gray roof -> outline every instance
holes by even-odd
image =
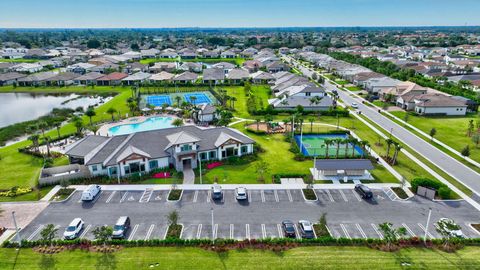
[[[0,74],[0,81],[6,81],[18,79],[26,76],[27,75],[15,72],[10,72],[8,73]]]
[[[208,68],[210,69],[205,69],[203,72],[203,80],[222,80],[225,78],[225,74],[223,69],[217,68]]]
[[[65,73],[60,73],[55,76],[51,77],[52,78],[47,79],[47,81],[69,81],[74,79],[80,76],[79,75],[79,74],[71,72],[63,72]]]
[[[30,75],[26,77],[19,78],[18,81],[27,82],[36,82],[45,81],[57,75],[56,73],[52,72],[38,72],[40,73],[35,73]]]
[[[194,73],[186,71],[186,72],[177,75],[172,79],[175,81],[192,81],[197,79],[198,77],[198,75]]]
[[[180,137],[177,135],[182,134],[181,138],[198,138],[199,151],[203,151],[215,149],[219,138],[231,137],[246,144],[255,142],[245,135],[233,129],[225,127],[220,127],[203,129],[195,126],[184,126],[182,127],[177,127],[150,131],[140,132],[128,135],[115,136],[93,155],[93,157],[86,162],[87,165],[104,163],[105,166],[110,166],[115,164],[119,156],[129,147],[133,147],[138,152],[143,152],[154,158],[168,157],[169,153],[166,151],[166,147],[172,145],[172,141],[168,139]],[[81,142],[77,147],[83,148]],[[70,151],[66,153],[70,155]]]
[[[318,170],[370,170],[374,168],[370,160],[366,159],[317,159],[315,163],[315,168]]]
[[[241,68],[238,68],[230,70],[228,74],[227,73],[227,78],[230,79],[234,79],[232,80],[239,79],[248,79],[249,77],[249,72],[246,70]]]
[[[72,156],[85,156],[98,146],[103,143],[110,138],[106,137],[91,135],[93,136],[88,136],[67,147],[67,149],[66,154]]]
[[[211,114],[215,113],[216,109],[216,107],[207,103],[204,103],[199,105],[200,110],[203,115],[207,114]]]
[[[95,80],[99,78],[104,76],[105,75],[97,72],[89,72],[91,73],[87,73],[84,75],[80,76],[74,79],[79,81],[88,80]]]
[[[142,72],[137,72],[121,80],[126,81],[141,81],[149,78],[150,76],[151,78],[151,74]]]

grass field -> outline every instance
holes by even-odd
[[[480,261],[480,247],[468,247],[454,253],[447,253],[435,250],[421,249],[406,249],[396,252],[383,252],[364,247],[303,247],[277,253],[269,251],[251,250],[241,250],[218,253],[197,248],[165,248],[145,247],[143,248],[126,248],[113,254],[91,253],[77,250],[63,252],[53,255],[43,255],[35,252],[30,249],[22,249],[18,251],[14,249],[1,249],[0,256],[0,269],[22,270],[43,269],[115,269],[120,270],[139,269],[193,269],[197,270],[208,269],[314,269],[472,269],[479,269]]]
[[[35,59],[22,59],[24,58],[16,59],[1,59],[0,57],[0,62],[4,62],[19,63],[32,63],[40,61],[41,60]]]
[[[336,139],[346,139],[348,136],[340,135],[305,135],[301,136],[297,135],[296,140],[298,145],[301,137],[302,144],[307,153],[304,152],[304,154],[310,156],[314,156],[325,157],[327,148],[325,142],[326,138],[331,140]],[[349,143],[347,148],[346,144],[340,143],[338,149],[339,158],[347,156],[350,157],[353,151],[352,149],[353,145]],[[328,146],[328,157],[336,157],[337,149],[337,144],[335,143]],[[357,145],[355,148],[355,156],[361,156],[361,151]]]
[[[248,97],[246,96],[244,86],[232,86],[230,87],[223,87],[227,90],[227,94],[236,98],[234,116],[242,118],[253,119],[254,117],[249,114],[247,110],[247,101]],[[251,85],[252,93],[256,96],[258,104],[256,106],[260,106],[260,102],[265,108],[268,104],[269,97],[270,89],[268,85]]]
[[[474,119],[474,125],[477,120],[480,120],[477,116],[453,117],[429,117],[409,115],[408,123],[428,134],[433,127],[437,130],[435,138],[450,146],[460,152],[466,145],[470,145],[470,158],[480,163],[480,150],[471,139],[472,138],[467,136],[467,130],[469,121]],[[391,113],[401,119],[404,119],[405,112],[398,111]]]

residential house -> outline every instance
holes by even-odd
[[[118,72],[114,72],[104,76],[97,79],[97,85],[102,86],[117,86],[121,84],[123,79],[129,76],[127,75],[129,74]]]
[[[170,72],[174,72],[176,70],[177,66],[178,65],[174,62],[156,62],[153,66],[149,67],[149,71],[152,73],[158,73],[162,71]]]
[[[195,110],[193,114],[193,119],[194,119],[196,123],[211,123],[217,119],[217,116],[216,107],[212,105],[205,103],[197,105],[198,110]]]
[[[18,72],[29,73],[33,73],[41,71],[43,68],[43,66],[38,63],[21,63],[12,67],[11,70],[17,71]]]
[[[225,78],[225,74],[223,69],[219,68],[208,68],[203,71],[203,83],[208,84],[216,84],[223,83]]]
[[[141,84],[149,79],[152,75],[150,73],[140,72],[142,71],[135,73],[121,80],[124,85],[129,85],[129,86],[133,85],[137,85]]]
[[[207,51],[202,53],[202,57],[205,58],[209,59],[214,58],[219,58],[220,56],[219,52],[215,50],[211,50],[213,51]]]
[[[57,73],[51,72],[38,72],[40,73],[36,73],[17,79],[17,81],[19,86],[46,86],[47,84],[46,82],[48,79],[57,75]]]
[[[74,83],[78,85],[91,85],[96,84],[97,79],[98,79],[104,76],[104,74],[97,72],[89,72],[74,79]]]
[[[144,64],[137,62],[131,62],[124,66],[123,71],[124,72],[128,74],[130,74],[138,72],[148,72],[149,67],[148,64]]]
[[[437,115],[458,116],[462,116],[466,114],[467,110],[467,105],[463,102],[457,99],[441,94],[427,94],[423,95],[419,95],[415,97],[415,112],[421,115]]]
[[[89,69],[90,72],[96,72],[104,74],[107,74],[113,72],[118,71],[120,66],[118,64],[110,63],[105,63],[107,64],[103,64],[90,68]]]
[[[252,79],[252,82],[256,84],[261,84],[272,83],[275,81],[274,77],[270,73],[262,71],[258,71],[249,75]]]
[[[45,80],[46,84],[49,85],[64,86],[71,85],[74,83],[74,79],[75,79],[80,76],[78,73],[69,72],[65,72],[63,73],[59,73],[56,75]]]
[[[15,72],[10,72],[6,73],[0,74],[0,86],[16,84],[18,80],[18,79],[28,76],[26,75],[21,73]]]
[[[213,63],[212,68],[218,68],[223,69],[225,74],[230,73],[228,72],[236,67],[234,64],[226,62],[220,62],[215,64],[214,65]]]
[[[75,63],[77,64],[70,65],[66,67],[66,71],[68,72],[72,72],[81,74],[85,74],[86,72],[90,71],[90,69],[95,67],[95,65],[87,63]]]
[[[249,71],[251,73],[257,72],[263,66],[261,62],[257,60],[248,60],[243,63],[243,67]]]
[[[281,61],[275,61],[266,65],[266,68],[268,72],[272,73],[276,73],[282,71],[289,71],[289,66]]]
[[[169,59],[173,59],[178,58],[178,54],[174,51],[165,51],[165,50],[161,53],[160,54],[159,58]]]
[[[181,50],[179,54],[182,59],[195,59],[197,56],[196,52],[192,50],[188,49],[183,49],[185,50]]]
[[[289,110],[295,110],[298,106],[302,106],[305,110],[318,111],[322,111],[329,110],[333,105],[333,101],[326,93],[322,88],[316,86],[308,85],[302,86],[293,86],[289,88],[289,90],[282,92],[282,94],[273,99],[269,99],[268,103],[276,109]]]
[[[178,83],[184,84],[191,83],[195,83],[198,77],[199,76],[195,73],[187,71],[177,75],[173,78],[173,82]]]
[[[13,67],[16,65],[17,65],[17,63],[5,62],[0,62],[0,73],[4,73],[9,72],[12,68]]]
[[[171,82],[174,77],[176,75],[165,71],[161,71],[160,73],[156,73],[151,76],[150,78],[150,82],[153,83],[167,82]]]
[[[139,52],[133,51],[129,51],[124,53],[123,52],[122,56],[129,59],[130,60],[137,61],[141,59],[142,59],[142,54]]]
[[[230,58],[228,59],[236,58],[236,53],[230,50],[228,50],[221,53],[221,58]]]
[[[179,69],[185,71],[189,71],[198,73],[202,72],[203,68],[203,66],[201,63],[191,62],[185,62],[181,65],[180,65]]]
[[[201,128],[194,126],[184,126],[182,127],[170,128],[136,133],[111,137],[88,136],[69,147],[65,154],[73,161],[84,164],[93,176],[106,176],[118,178],[138,174],[144,174],[156,169],[173,167],[178,171],[197,168],[198,161],[207,161],[222,160],[233,156],[237,157],[252,154],[254,141],[245,135],[233,129],[224,127],[208,128]]]
[[[151,49],[141,50],[140,53],[142,58],[156,58],[160,53],[161,52],[157,49],[153,48]]]
[[[236,68],[231,70],[230,70],[226,76],[226,77],[230,83],[235,84],[239,84],[244,82],[248,80],[250,75],[248,71],[248,70],[241,68]]]
[[[371,78],[365,81],[365,89],[370,93],[374,94],[378,94],[382,89],[386,89],[394,87],[400,83],[401,83],[401,81],[387,77],[379,77],[375,78]]]

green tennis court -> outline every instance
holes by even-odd
[[[344,139],[348,138],[348,135],[342,134],[326,134],[324,135],[320,134],[318,135],[302,135],[304,136],[296,135],[295,137],[297,144],[301,147],[302,153],[306,156],[317,156],[324,157],[328,147],[328,157],[335,157],[337,153],[337,145],[339,149],[338,152],[338,157],[352,156],[353,146],[352,144],[348,144],[348,149],[346,144],[342,143],[338,144],[335,142],[331,143],[327,148],[325,141],[326,140]],[[359,146],[355,146],[354,155],[357,156],[362,156],[362,151]],[[300,138],[303,141],[300,144]]]

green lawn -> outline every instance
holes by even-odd
[[[115,269],[120,270],[139,269],[194,269],[198,270],[207,269],[313,269],[471,269],[477,269],[480,262],[480,247],[468,247],[453,253],[447,253],[435,250],[423,249],[405,249],[395,252],[384,252],[364,247],[301,247],[278,253],[267,251],[245,249],[218,253],[197,248],[138,247],[140,248],[125,248],[117,252],[109,254],[88,252],[78,250],[66,251],[53,255],[43,255],[35,252],[31,249],[1,249],[0,256],[0,269],[20,270],[25,269]]]
[[[347,86],[349,87],[345,87],[350,91],[358,91],[362,90],[360,87],[356,86]]]
[[[227,94],[236,98],[235,105],[235,111],[234,116],[242,118],[253,119],[254,117],[249,114],[247,110],[247,97],[245,93],[245,90],[243,86],[230,86],[228,87],[221,87],[227,90]],[[257,107],[262,103],[265,108],[268,104],[269,95],[270,91],[270,87],[267,85],[252,85],[251,88],[253,93],[256,97],[258,102]]]
[[[474,120],[474,125],[477,120],[480,120],[477,116],[473,115],[461,117],[430,117],[409,115],[408,123],[418,128],[429,135],[431,129],[435,128],[437,132],[436,133],[435,138],[450,146],[460,152],[466,145],[470,145],[470,158],[480,163],[480,148],[476,147],[475,143],[472,142],[471,137],[467,136],[468,121]],[[404,119],[405,111],[390,112],[401,119]]]
[[[22,59],[24,58],[16,59],[4,59],[0,58],[0,62],[4,62],[21,63],[32,63],[40,61],[41,60],[35,59]]]

